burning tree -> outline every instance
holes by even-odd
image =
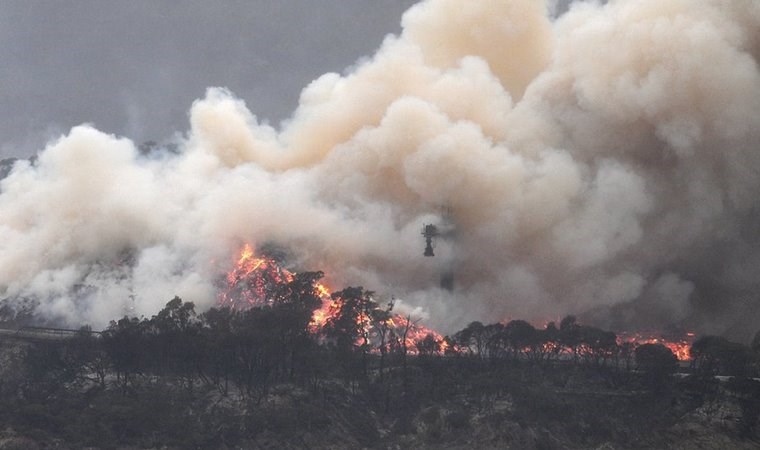
[[[391,313],[393,301],[387,309],[382,309],[373,299],[373,292],[365,290],[361,287],[350,287],[334,293],[320,281],[324,274],[320,272],[312,272],[306,277],[283,268],[274,258],[256,255],[250,244],[245,244],[236,258],[233,267],[226,275],[221,285],[217,304],[237,310],[276,305],[290,300],[294,295],[310,299],[309,305],[315,306],[311,314],[309,328],[314,335],[330,338],[340,349],[351,349],[363,352],[379,352],[382,356],[393,346],[408,349],[410,353],[417,353],[417,343],[430,334],[438,344],[435,351],[439,353],[444,351],[443,337],[436,332],[400,315]]]
[[[370,335],[372,323],[372,317],[376,316],[375,311],[379,308],[372,298],[373,292],[365,290],[361,287],[350,287],[331,295],[337,310],[327,318],[322,329],[323,334],[334,341],[338,349],[342,351],[358,350],[364,353],[368,352],[370,347]]]
[[[256,306],[271,305],[277,299],[272,295],[277,292],[279,287],[288,283],[293,279],[293,274],[280,267],[273,258],[256,256],[250,244],[245,244],[241,250],[234,266],[227,274],[218,297],[219,306],[225,306],[235,309],[245,309]]]
[[[662,344],[673,352],[679,361],[689,359],[689,348],[695,336],[690,333],[669,340],[653,333],[622,333],[619,337],[614,333],[590,326],[579,324],[574,316],[567,316],[560,321],[559,326],[551,323],[541,330],[522,320],[486,325],[474,321],[447,341],[434,331],[403,315],[393,313],[393,301],[384,309],[374,301],[372,292],[359,287],[350,287],[334,293],[321,281],[323,273],[315,272],[304,275],[286,270],[273,257],[256,255],[251,245],[245,244],[234,260],[234,265],[221,282],[218,305],[236,310],[272,306],[290,302],[295,298],[301,298],[309,305],[300,312],[309,315],[309,330],[311,335],[334,345],[341,351],[359,353],[366,362],[366,354],[379,354],[382,375],[386,354],[395,352],[405,354],[463,352],[485,358],[511,357],[539,361],[571,354],[573,361],[596,365],[606,365],[609,361],[630,360],[634,349],[645,344]]]

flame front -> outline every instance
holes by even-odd
[[[220,291],[217,301],[220,306],[239,310],[269,305],[273,303],[272,293],[280,286],[291,282],[296,274],[283,268],[273,258],[256,256],[253,246],[246,243],[235,258],[233,267],[225,277],[225,282]],[[399,340],[404,334],[407,352],[414,354],[418,353],[418,344],[430,336],[435,344],[434,352],[444,352],[445,344],[440,334],[401,315],[393,315],[383,323]],[[333,299],[332,292],[325,284],[317,282],[315,286],[316,293],[321,301],[321,306],[314,311],[309,327],[312,333],[319,334],[330,320],[340,314],[341,304],[339,299]],[[365,314],[360,314],[357,318],[357,325],[363,330],[362,334],[371,338],[377,335],[373,321]]]
[[[272,258],[256,255],[251,244],[245,244],[235,259],[233,268],[227,273],[224,284],[218,296],[218,305],[235,309],[243,309],[271,305],[275,301],[272,295],[278,287],[291,282],[296,274],[283,268]],[[409,353],[415,354],[425,351],[444,353],[448,344],[439,333],[399,314],[392,315],[383,321],[374,320],[365,313],[361,313],[356,318],[357,324],[369,341],[377,341],[379,333],[377,328],[384,327],[390,331],[396,345],[403,345]],[[619,333],[618,344],[631,343],[637,346],[648,343],[661,344],[669,348],[680,361],[690,360],[689,350],[695,338],[693,332],[682,336],[668,339],[657,333]],[[313,312],[309,328],[315,335],[320,334],[326,325],[340,314],[342,304],[340,299],[333,298],[331,290],[324,284],[317,282],[314,287],[317,295],[321,301],[321,306]],[[388,340],[384,345],[392,345]],[[360,345],[364,342],[356,342]]]
[[[645,344],[660,344],[670,349],[679,361],[687,361],[691,359],[690,352],[691,345],[693,344],[695,337],[694,333],[689,332],[683,336],[672,339],[667,339],[657,333],[620,333],[618,337],[618,344],[631,343],[637,346]]]
[[[218,305],[237,309],[244,309],[256,306],[270,305],[272,301],[271,294],[276,286],[288,283],[293,280],[293,274],[279,266],[273,259],[264,257],[257,257],[251,245],[246,243],[240,251],[233,268],[226,275],[226,284],[218,295]]]

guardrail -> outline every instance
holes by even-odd
[[[0,338],[12,338],[26,340],[61,340],[68,339],[83,335],[90,336],[97,338],[102,334],[100,331],[84,330],[75,330],[59,328],[28,326],[24,326],[17,329],[0,329]]]

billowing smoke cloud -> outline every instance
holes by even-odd
[[[243,102],[223,89],[212,89],[190,109],[191,128],[176,150],[142,155],[131,141],[107,135],[87,126],[77,127],[42,151],[35,163],[20,162],[0,186],[0,288],[4,298],[37,300],[39,311],[52,319],[101,326],[131,307],[134,314],[152,315],[175,293],[206,308],[214,303],[215,281],[242,242],[283,244],[297,268],[326,270],[333,285],[362,284],[425,311],[431,323],[448,331],[476,319],[487,321],[512,317],[543,320],[575,312],[608,326],[662,327],[673,323],[708,332],[750,333],[756,328],[760,264],[758,197],[760,190],[760,4],[751,0],[644,0],[578,4],[552,22],[545,5],[537,0],[425,0],[404,14],[402,35],[388,37],[375,55],[343,74],[325,74],[303,90],[297,110],[280,131],[259,123]],[[452,229],[437,239],[436,258],[423,258],[422,223],[449,224]],[[454,276],[453,291],[439,288],[440,276]]]

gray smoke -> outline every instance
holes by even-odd
[[[287,245],[298,268],[326,270],[330,285],[360,284],[398,298],[446,332],[474,320],[490,321],[516,317],[540,321],[574,312],[611,328],[680,325],[698,331],[746,336],[758,327],[757,298],[760,264],[757,209],[760,178],[760,70],[760,4],[750,0],[645,0],[578,3],[557,19],[551,19],[547,5],[537,0],[424,0],[404,14],[402,34],[388,37],[375,55],[343,74],[325,74],[303,89],[298,108],[280,130],[262,123],[226,89],[211,88],[190,110],[190,130],[176,143],[178,150],[141,155],[132,142],[81,125],[47,146],[34,164],[19,162],[0,186],[0,289],[5,298],[37,298],[40,312],[61,321],[101,325],[132,307],[137,314],[151,315],[175,294],[206,308],[214,304],[215,281],[242,243]],[[454,223],[455,231],[437,241],[436,258],[423,258],[422,223]],[[453,292],[439,288],[439,278],[450,271],[455,279]]]

